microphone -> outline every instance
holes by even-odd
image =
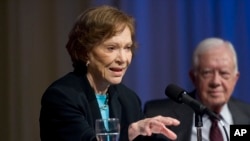
[[[184,103],[192,108],[195,112],[195,113],[202,114],[200,115],[206,114],[211,117],[218,120],[219,122],[222,126],[224,130],[227,140],[228,141],[229,141],[229,137],[225,127],[225,125],[224,123],[219,116],[210,110],[198,101],[194,99],[190,96],[189,96],[185,90],[173,84],[169,84],[171,85],[168,85],[165,91],[166,96],[167,96],[173,100],[178,103]]]
[[[178,103],[184,103],[191,107],[195,112],[195,113],[202,114],[200,115],[206,114],[215,119],[220,120],[219,116],[210,110],[205,106],[198,101],[194,99],[190,96],[189,96],[185,90],[173,84],[169,84],[171,85],[168,85],[165,91],[166,96],[167,96],[173,100]]]

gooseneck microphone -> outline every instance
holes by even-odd
[[[205,106],[198,101],[194,99],[190,96],[188,94],[185,90],[173,84],[169,84],[171,85],[168,85],[165,91],[165,95],[169,97],[171,99],[178,103],[183,103],[191,107],[195,112],[196,113],[200,115],[206,114],[212,118],[217,119],[222,126],[226,136],[227,140],[228,141],[229,141],[229,137],[225,127],[225,125],[224,123],[219,116],[210,110]],[[199,141],[201,134],[200,128],[198,129],[197,127],[197,138]],[[199,136],[198,134],[199,132]]]
[[[215,113],[210,110],[205,106],[198,101],[194,99],[190,96],[189,96],[185,90],[173,84],[169,84],[171,85],[168,85],[165,91],[166,96],[167,96],[173,100],[178,103],[183,103],[189,106],[197,113],[202,115],[205,114],[209,115],[209,116],[218,120],[220,120],[220,119]]]

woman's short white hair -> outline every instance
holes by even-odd
[[[233,59],[235,66],[235,73],[239,72],[238,71],[238,68],[237,55],[235,50],[231,42],[227,41],[224,40],[219,38],[214,38],[214,37],[212,38],[208,38],[200,42],[197,46],[193,54],[192,61],[193,69],[197,69],[196,68],[199,64],[199,58],[198,56],[203,53],[207,50],[210,49],[214,49],[212,48],[216,49],[218,46],[218,45],[222,44],[226,44],[226,47],[230,49],[233,55]]]

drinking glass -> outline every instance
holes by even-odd
[[[95,123],[95,127],[96,135],[98,141],[117,141],[119,140],[120,128],[119,119],[117,118],[109,118],[107,119],[97,119]]]

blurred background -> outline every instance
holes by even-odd
[[[136,35],[139,46],[134,59],[124,78],[124,83],[134,90],[142,98],[142,107],[146,100],[154,99],[165,98],[164,92],[167,85],[171,83],[175,83],[188,91],[192,90],[193,86],[188,76],[188,72],[191,64],[191,58],[192,52],[196,45],[202,40],[208,37],[219,37],[232,42],[235,47],[238,54],[239,68],[241,74],[233,96],[250,103],[250,95],[248,91],[250,84],[250,0],[0,0],[0,71],[0,141],[39,141],[39,123],[40,101],[42,95],[45,89],[55,80],[72,70],[70,59],[66,51],[65,46],[70,31],[77,16],[84,10],[89,7],[105,4],[115,6],[132,16],[136,19],[137,29]]]

